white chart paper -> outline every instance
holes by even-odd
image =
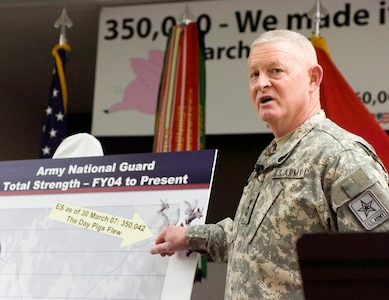
[[[204,224],[206,216],[216,154],[214,150],[188,152],[120,155],[91,158],[0,162],[0,283],[0,299],[38,299],[190,299],[197,259],[197,255],[180,253],[170,258],[164,258],[149,253],[155,238],[161,228],[169,223],[187,226],[191,224]],[[138,242],[130,241],[138,233]],[[129,236],[124,243],[125,232]],[[152,234],[146,234],[148,228]]]

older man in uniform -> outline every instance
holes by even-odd
[[[252,45],[248,61],[249,86],[252,103],[259,116],[273,132],[275,138],[260,155],[244,189],[234,220],[228,218],[218,223],[188,227],[170,226],[165,228],[156,239],[156,246],[151,250],[151,254],[171,255],[180,250],[189,249],[208,252],[215,262],[228,262],[225,299],[303,299],[303,291],[295,243],[303,234],[327,232],[332,233],[366,231],[387,231],[389,227],[389,193],[387,172],[371,146],[361,138],[342,129],[327,118],[320,105],[320,87],[323,71],[317,60],[315,49],[306,37],[288,30],[274,30],[262,34]]]

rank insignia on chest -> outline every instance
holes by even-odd
[[[366,190],[351,201],[349,202],[348,206],[352,212],[367,230],[371,230],[379,225],[389,218],[389,213],[388,211],[381,202],[371,190]]]

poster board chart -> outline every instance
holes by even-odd
[[[167,224],[204,224],[206,216],[217,151],[212,150],[186,152],[113,155],[101,157],[12,161],[0,162],[0,281],[0,297],[17,299],[190,299],[198,256],[180,253],[170,258],[153,256],[149,252],[160,229]]]

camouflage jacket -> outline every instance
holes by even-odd
[[[296,248],[296,241],[305,233],[360,231],[366,230],[377,231],[389,231],[389,194],[387,173],[371,146],[362,139],[345,131],[326,118],[325,113],[321,111],[309,119],[297,129],[286,143],[278,149],[275,140],[261,153],[257,161],[257,170],[252,173],[244,190],[234,220],[228,218],[216,224],[212,224],[189,227],[187,233],[188,246],[199,251],[207,251],[216,262],[228,262],[225,295],[225,299],[303,299],[303,292]],[[372,209],[366,209],[365,203],[369,203]]]

